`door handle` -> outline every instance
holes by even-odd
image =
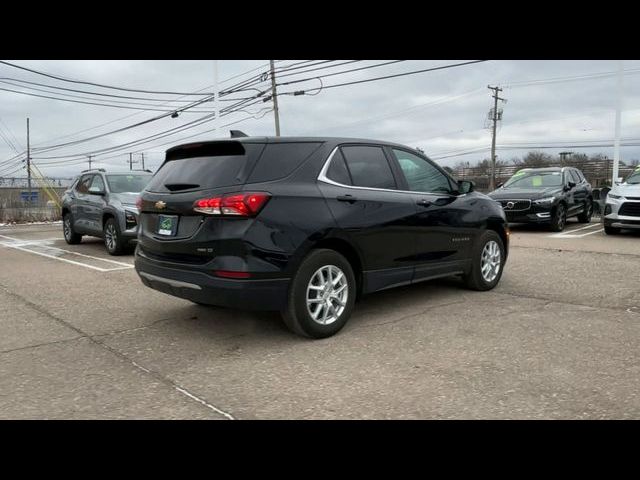
[[[425,199],[421,199],[417,201],[417,205],[424,207],[428,207],[432,205],[432,202],[429,201]]]
[[[343,195],[336,197],[338,201],[345,202],[352,204],[358,200],[357,198],[351,195],[347,194],[348,195]]]

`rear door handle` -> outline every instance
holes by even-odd
[[[358,199],[355,197],[351,195],[347,194],[348,195],[343,195],[336,197],[338,201],[351,203],[351,204],[357,201]]]
[[[424,207],[428,207],[432,205],[432,202],[429,201],[425,199],[421,199],[417,201],[417,205]]]

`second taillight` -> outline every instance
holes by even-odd
[[[194,202],[193,210],[196,212],[212,215],[225,216],[238,216],[251,217],[256,215],[264,206],[269,199],[271,195],[265,192],[254,192],[250,193],[241,193],[209,198],[200,199]]]

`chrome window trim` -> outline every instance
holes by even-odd
[[[454,196],[458,198],[468,195],[466,194],[455,195],[452,193],[434,192],[412,191],[408,191],[396,189],[389,189],[370,187],[365,187],[350,185],[345,185],[330,179],[325,175],[336,152],[342,145],[338,145],[332,150],[324,164],[317,178],[318,181],[336,186],[361,190],[380,191],[387,192],[415,194],[422,194],[438,196]],[[374,145],[364,145],[367,146],[376,146]],[[383,148],[380,145],[379,148]]]

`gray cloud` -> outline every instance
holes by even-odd
[[[490,132],[484,125],[491,102],[488,84],[504,86],[503,96],[508,99],[498,137],[498,144],[523,143],[541,145],[557,142],[576,143],[597,140],[613,143],[616,76],[522,86],[515,83],[616,71],[617,61],[491,61],[457,68],[326,90],[315,96],[279,96],[282,135],[333,135],[385,139],[419,147],[436,158],[444,152],[457,152],[490,147]],[[57,143],[60,137],[108,122],[114,123],[60,140],[75,140],[155,116],[161,112],[143,112],[62,102],[0,91],[0,118],[24,147],[26,143],[26,117],[30,117],[32,145],[39,146]],[[213,84],[214,61],[21,61],[16,64],[71,78],[146,90],[197,91]],[[174,119],[169,117],[147,125],[80,145],[33,156],[64,155],[96,150],[128,142],[182,125],[205,114],[185,113]],[[622,137],[631,139],[640,138],[640,74],[631,72],[625,76]],[[329,85],[457,62],[458,61],[410,61],[325,79],[325,85]],[[149,166],[156,167],[162,160],[164,150],[199,131],[205,132],[193,139],[214,138],[214,123],[129,149],[144,151]],[[257,119],[240,112],[221,119],[223,123],[249,118],[233,127],[226,127],[219,135],[227,137],[229,128],[240,129],[252,135],[273,135],[273,113]],[[267,60],[219,61],[221,80],[265,64]],[[66,84],[1,65],[0,76],[8,77],[95,91],[94,87]],[[71,176],[86,168],[86,164],[42,167],[42,171],[52,176]],[[94,160],[94,165],[127,169],[128,154],[126,150],[115,158]],[[443,165],[452,165],[460,160],[476,161],[488,157],[488,150],[441,160]],[[305,83],[281,87],[280,92],[316,88],[320,82],[312,80]],[[640,147],[623,147],[622,159],[640,158]],[[505,159],[524,154],[527,150],[503,149],[498,151],[499,158]],[[613,156],[613,147],[571,150]],[[16,154],[0,140],[0,163]],[[640,61],[625,61],[625,70],[640,69]],[[270,103],[249,107],[250,113],[269,107]],[[12,166],[20,167],[16,161],[0,166],[0,172]],[[555,154],[562,148],[545,150]],[[358,64],[338,67],[345,70]],[[58,161],[41,159],[37,163]],[[15,88],[1,83],[1,88]],[[23,169],[14,175],[25,175]]]

